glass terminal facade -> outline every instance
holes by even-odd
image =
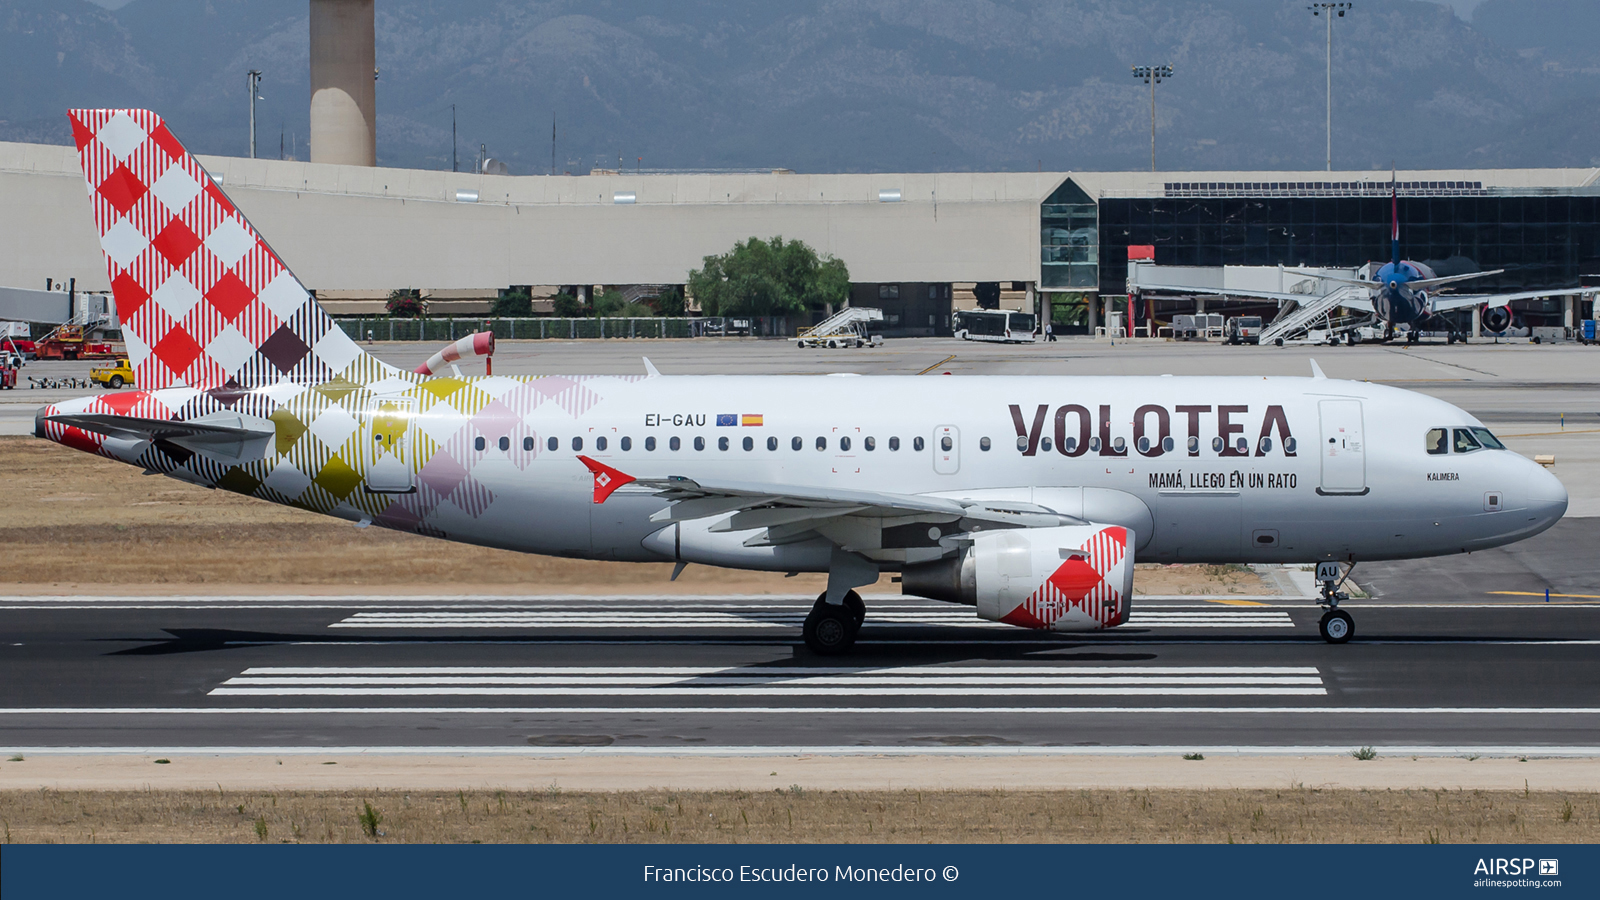
[[[1098,205],[1098,285],[1102,295],[1125,293],[1128,245],[1154,245],[1157,265],[1218,267],[1223,265],[1353,267],[1388,259],[1391,217],[1387,182],[1362,182],[1357,190],[1335,191],[1335,185],[1236,185],[1241,196],[1205,196],[1224,186],[1170,185],[1160,198],[1100,198]],[[1471,182],[1403,183],[1399,206],[1401,257],[1431,264],[1441,275],[1496,269],[1506,272],[1470,282],[1473,291],[1518,291],[1579,286],[1581,276],[1600,274],[1600,193],[1591,189],[1528,189],[1528,195],[1512,195],[1509,189],[1486,190]],[[1062,218],[1054,201],[1068,185],[1081,194],[1069,178],[1041,208],[1045,237],[1052,236],[1051,223]],[[1045,240],[1043,273],[1049,273],[1052,244]],[[1041,287],[1053,287],[1050,274],[1041,274]],[[1068,220],[1078,224],[1081,215],[1074,210]]]
[[[1063,182],[1041,205],[1041,264],[1040,287],[1046,289],[1071,289],[1094,291],[1100,280],[1096,204],[1070,177]]]

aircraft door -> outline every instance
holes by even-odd
[[[1367,490],[1365,482],[1365,463],[1362,406],[1360,400],[1320,400],[1321,436],[1321,485],[1319,494],[1365,494]]]
[[[368,408],[367,429],[366,490],[371,493],[409,493],[414,490],[413,475],[415,464],[413,442],[415,411],[415,399],[403,397],[381,397],[373,400]]]
[[[958,472],[960,447],[959,430],[954,426],[944,425],[936,427],[932,437],[934,468],[936,473],[948,475]]]

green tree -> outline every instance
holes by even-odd
[[[530,294],[524,290],[501,292],[500,296],[491,304],[491,315],[499,317],[509,317],[530,316],[532,312],[532,299]]]
[[[572,294],[561,292],[556,295],[553,300],[553,313],[556,317],[567,318],[583,317],[587,315],[587,309]]]
[[[683,295],[676,287],[672,287],[657,296],[651,303],[656,315],[666,317],[679,317],[684,316],[686,312],[685,301]]]
[[[849,273],[843,261],[828,255],[820,256],[802,241],[786,241],[779,235],[768,241],[753,237],[737,243],[729,253],[704,257],[703,268],[689,272],[688,286],[707,315],[744,315],[765,316],[804,313],[827,304],[841,305],[849,298]]]
[[[415,289],[399,289],[391,292],[386,303],[387,312],[391,317],[404,318],[416,318],[422,316],[426,309],[425,304],[420,297],[420,292]]]

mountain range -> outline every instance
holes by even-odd
[[[438,4],[407,0],[377,0],[378,159],[384,166],[451,168],[453,106],[460,168],[471,169],[480,147],[518,174],[543,174],[554,170],[788,168],[799,171],[1126,170],[1150,166],[1150,92],[1129,70],[1134,65],[1171,64],[1175,75],[1156,90],[1157,165],[1164,170],[1321,169],[1324,162],[1326,22],[1291,0],[794,0],[783,5],[697,0],[673,3],[615,0]],[[1600,4],[1589,0],[1488,0],[1478,3],[1360,2],[1333,26],[1334,166],[1351,169],[1600,166]],[[144,106],[158,111],[195,152],[241,156],[248,152],[246,71],[264,72],[258,111],[258,155],[307,157],[308,4],[235,0],[133,0],[112,10],[83,0],[0,0],[0,140],[70,143],[64,109],[75,106]]]

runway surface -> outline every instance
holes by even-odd
[[[1305,599],[1140,598],[1130,625],[1097,635],[1051,635],[977,621],[970,609],[891,595],[872,596],[855,656],[828,659],[811,656],[798,641],[808,597],[491,596],[88,596],[0,598],[8,638],[0,653],[0,750],[55,747],[443,748],[694,752],[821,748],[898,753],[919,749],[1035,752],[1148,747],[1282,747],[1541,748],[1573,753],[1600,745],[1600,591],[1559,590],[1545,603],[1544,586],[1574,587],[1593,566],[1584,561],[1600,522],[1574,519],[1527,543],[1470,558],[1485,579],[1473,586],[1440,575],[1447,561],[1369,567],[1370,599],[1349,601],[1358,637],[1348,646],[1327,646],[1316,634],[1316,605]]]

